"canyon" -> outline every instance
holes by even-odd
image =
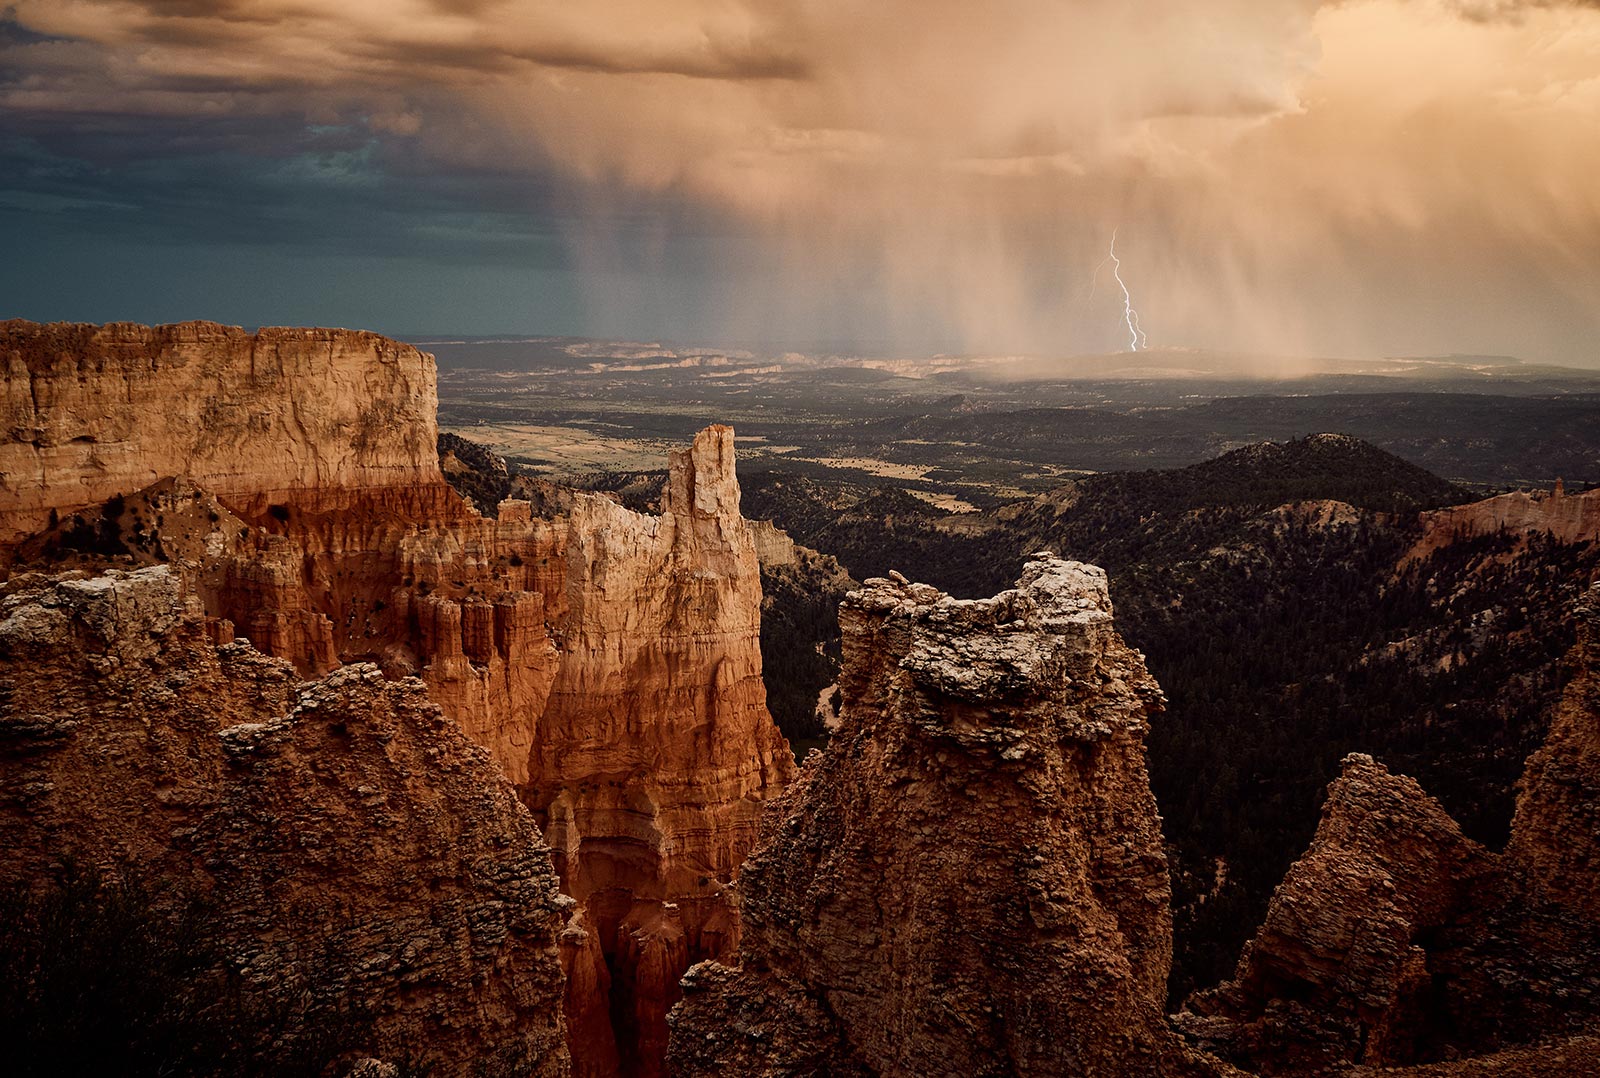
[[[1167,719],[1167,697],[1118,626],[1105,570],[1044,551],[1025,555],[1016,585],[961,599],[895,572],[869,578],[839,606],[838,727],[801,769],[768,712],[761,648],[763,562],[795,591],[856,587],[839,565],[742,516],[732,428],[713,424],[671,453],[654,513],[627,508],[621,498],[519,480],[517,496],[475,505],[497,487],[472,475],[488,456],[438,439],[433,358],[375,334],[336,330],[51,325],[0,322],[0,572],[0,833],[14,851],[0,884],[29,889],[88,870],[178,888],[151,908],[168,917],[192,894],[215,906],[206,974],[268,1007],[296,1006],[281,1041],[304,1037],[354,999],[360,1018],[345,1072],[394,1077],[407,1059],[447,1076],[1082,1074],[1114,1078],[1313,1074],[1586,1074],[1600,1011],[1600,588],[1579,605],[1571,679],[1522,781],[1505,848],[1472,839],[1422,784],[1359,752],[1346,756],[1309,847],[1284,878],[1230,978],[1167,1013],[1174,938],[1173,865],[1147,767],[1146,740]],[[1502,542],[1502,529],[1592,533],[1592,497],[1560,493],[1424,511],[1425,535]],[[1203,578],[1238,582],[1285,535],[1352,535],[1380,510],[1311,502],[1263,516],[1241,501],[1242,541],[1214,547]],[[1325,436],[1222,458],[1211,470],[1280,474],[1299,457],[1365,454],[1358,442]],[[1404,505],[1432,505],[1446,485],[1421,473]],[[1061,536],[1067,508],[1035,504]]]
[[[492,519],[476,513],[443,478],[437,457],[432,357],[377,335],[336,330],[241,330],[202,322],[155,328],[118,324],[100,327],[0,324],[5,376],[4,444],[0,444],[0,544],[58,566],[169,561],[224,638],[237,634],[307,677],[370,661],[391,678],[420,677],[431,700],[498,763],[545,838],[563,891],[578,903],[560,941],[567,978],[567,1021],[579,1074],[657,1074],[679,978],[692,962],[722,954],[737,941],[738,923],[723,894],[754,839],[760,806],[793,776],[793,755],[767,715],[759,652],[760,582],[753,537],[739,513],[731,428],[710,427],[671,459],[659,517],[633,513],[602,496],[573,494],[558,513],[534,518],[526,502],[506,502]],[[88,533],[105,549],[77,550],[72,544]]]

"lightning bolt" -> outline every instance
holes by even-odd
[[[1147,347],[1147,338],[1141,327],[1139,314],[1132,304],[1130,291],[1120,275],[1120,260],[1115,252],[1115,243],[1118,229],[1114,229],[1111,240],[1109,252],[1096,269],[1096,279],[1100,268],[1108,261],[1112,263],[1114,276],[1124,296],[1124,311],[1125,319],[1130,335],[1130,351],[1137,351]]]

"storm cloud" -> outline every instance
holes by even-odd
[[[581,302],[564,313],[530,300],[524,329],[561,314],[561,330],[755,339],[875,338],[899,347],[1072,352],[1120,346],[1114,299],[1091,280],[1113,228],[1153,344],[1300,353],[1501,352],[1600,365],[1600,13],[1595,4],[1480,0],[1143,0],[999,0],[986,6],[937,0],[812,5],[789,0],[601,0],[586,5],[488,0],[18,0],[0,22],[0,200],[44,241],[55,231],[144,242],[285,246],[506,267],[537,265],[547,281],[568,276]]]

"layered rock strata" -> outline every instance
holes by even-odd
[[[488,1067],[552,1078],[570,1073],[560,1007],[563,986],[557,946],[568,906],[532,818],[489,757],[427,700],[419,681],[387,682],[373,666],[351,665],[317,683],[300,683],[291,667],[241,642],[212,643],[227,628],[206,620],[175,572],[159,565],[134,572],[15,578],[0,597],[0,839],[7,851],[0,873],[4,886],[37,886],[70,860],[115,877],[132,874],[212,898],[220,914],[220,943],[228,967],[263,992],[288,999],[322,992],[304,1012],[335,1008],[348,996],[373,1017],[369,1042],[344,1046],[391,1059],[431,1060],[437,1076],[474,1075]]]
[[[358,660],[376,662],[389,677],[420,676],[433,700],[498,762],[544,830],[564,889],[582,904],[561,943],[570,969],[568,1008],[579,1074],[657,1074],[679,978],[692,962],[724,953],[737,942],[737,919],[723,894],[755,839],[759,807],[793,775],[793,756],[767,714],[759,648],[760,578],[754,542],[740,513],[731,428],[710,427],[672,458],[660,516],[632,513],[603,496],[571,494],[541,502],[505,500],[492,520],[475,513],[442,478],[437,457],[432,357],[375,335],[323,330],[240,330],[212,325],[83,327],[0,324],[0,356],[7,365],[5,442],[0,448],[0,545],[9,555],[60,557],[74,535],[112,530],[134,542],[116,561],[169,560],[212,616],[309,677]],[[176,510],[171,491],[180,488],[215,510]]]
[[[435,447],[436,390],[432,357],[376,334],[326,329],[264,329],[256,333],[204,321],[152,327],[129,323],[44,325],[15,320],[0,323],[0,368],[4,374],[0,412],[0,543],[12,542],[45,526],[50,509],[65,513],[143,488],[164,477],[182,474],[223,499],[245,495],[280,504],[333,490],[355,492],[442,482]]]
[[[987,600],[958,600],[899,577],[868,581],[841,609],[844,650],[841,727],[764,819],[761,844],[746,863],[738,884],[743,925],[736,966],[708,962],[691,970],[672,1020],[671,1063],[675,1075],[1148,1075],[1204,1072],[1164,1027],[1161,1011],[1171,947],[1168,879],[1157,810],[1146,778],[1143,744],[1148,718],[1163,702],[1140,657],[1117,636],[1102,570],[1038,554],[1028,562],[1017,588]]]

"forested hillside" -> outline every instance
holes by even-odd
[[[1476,838],[1503,842],[1511,811],[1513,781],[1544,730],[1546,709],[1566,680],[1560,659],[1573,640],[1569,609],[1600,563],[1595,545],[1562,546],[1539,535],[1493,535],[1450,543],[1417,563],[1405,559],[1420,533],[1419,510],[1467,500],[1470,496],[1431,474],[1353,438],[1323,435],[1287,443],[1252,446],[1186,469],[1089,476],[1042,497],[979,514],[947,514],[901,491],[846,488],[770,472],[746,480],[746,513],[771,517],[803,543],[836,555],[857,579],[897,570],[962,595],[982,595],[1010,584],[1023,554],[1042,547],[1107,567],[1120,626],[1166,690],[1170,708],[1152,727],[1149,765],[1174,855],[1179,922],[1173,995],[1224,976],[1278,880],[1312,835],[1325,786],[1345,752],[1362,750],[1419,779]]]

